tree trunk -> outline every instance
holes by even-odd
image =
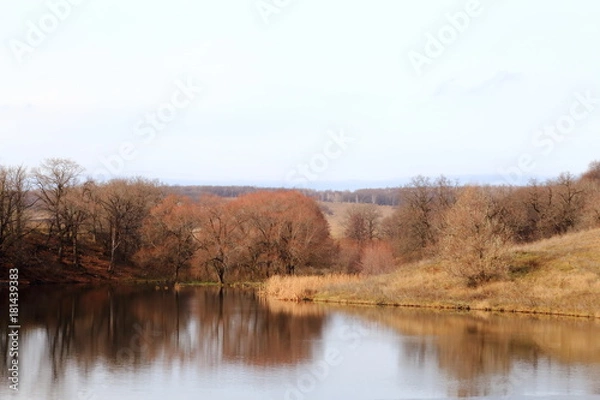
[[[295,271],[295,266],[293,264],[289,264],[286,266],[287,274],[290,275],[294,275]]]
[[[119,246],[119,243],[117,239],[117,232],[116,228],[113,227],[111,230],[111,248],[110,261],[108,270],[109,274],[114,272],[115,265],[116,251]]]
[[[72,238],[73,256],[73,262],[75,267],[79,267],[79,259],[78,238],[78,233],[76,229],[74,229]]]
[[[114,270],[115,259],[115,255],[116,245],[115,246],[116,240],[114,230],[111,233],[111,250],[110,261],[108,269],[108,272],[112,273]]]

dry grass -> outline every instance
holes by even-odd
[[[514,248],[512,252],[511,273],[506,279],[487,283],[474,288],[466,287],[460,280],[447,274],[438,261],[429,261],[402,266],[394,273],[370,277],[341,276],[301,277],[272,278],[265,284],[265,294],[281,299],[298,300],[304,299],[366,304],[378,304],[497,311],[522,312],[563,315],[600,317],[600,229],[576,233]]]
[[[268,279],[261,290],[261,294],[281,300],[286,300],[299,301],[312,299],[315,294],[330,286],[352,284],[356,284],[360,282],[360,278],[352,275],[326,275],[322,276],[274,276]]]

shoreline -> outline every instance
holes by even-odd
[[[394,308],[417,309],[462,312],[482,312],[506,315],[512,314],[546,316],[600,320],[600,314],[595,315],[588,312],[580,312],[567,309],[551,309],[529,308],[520,305],[480,306],[466,302],[455,302],[448,300],[425,301],[421,302],[415,300],[409,301],[373,300],[356,298],[352,299],[348,296],[344,296],[338,292],[333,296],[326,293],[314,292],[314,294],[295,298],[277,296],[266,291],[267,282],[235,282],[224,284],[216,282],[167,282],[163,280],[141,280],[137,279],[125,280],[100,280],[92,282],[60,282],[20,283],[20,287],[40,287],[79,286],[94,287],[110,285],[123,286],[146,286],[165,287],[178,289],[182,287],[214,287],[240,289],[253,289],[262,297],[293,303],[333,304],[347,306],[383,307]],[[8,288],[9,281],[0,280],[0,288]]]
[[[333,285],[321,289],[309,290],[313,293],[307,293],[297,296],[284,296],[278,295],[271,290],[267,289],[268,281],[263,287],[260,294],[265,297],[288,302],[306,302],[318,304],[333,304],[353,306],[382,307],[414,309],[424,309],[444,311],[477,312],[496,313],[506,315],[514,314],[563,317],[596,320],[600,320],[600,308],[594,308],[578,310],[565,307],[553,307],[547,306],[529,307],[525,304],[513,303],[501,303],[499,299],[490,298],[483,300],[473,301],[448,298],[426,299],[421,300],[415,299],[394,300],[389,298],[370,299],[368,294],[347,290],[343,287]],[[524,303],[532,299],[524,298]],[[488,303],[493,302],[497,304]]]
[[[440,311],[481,312],[506,315],[512,314],[546,316],[596,320],[600,320],[600,315],[594,315],[587,313],[580,313],[563,310],[549,310],[523,309],[500,307],[481,307],[466,305],[438,304],[412,303],[382,302],[377,302],[365,300],[336,299],[320,298],[307,298],[300,301],[289,299],[276,298],[280,301],[293,302],[305,302],[317,304],[332,304],[348,306],[384,307],[395,308],[436,310]]]

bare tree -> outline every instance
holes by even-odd
[[[37,195],[42,206],[41,209],[48,214],[49,222],[49,229],[48,238],[54,237],[57,241],[57,250],[58,256],[62,261],[64,248],[68,234],[62,211],[64,207],[65,198],[71,189],[77,186],[80,174],[83,172],[83,168],[73,161],[65,159],[55,158],[51,158],[42,162],[41,165],[33,170],[33,176],[35,184],[37,188]]]
[[[109,255],[110,259],[108,271],[113,272],[117,261],[126,261],[138,250],[141,243],[141,237],[140,230],[144,220],[148,215],[150,211],[161,199],[162,195],[157,183],[140,178],[132,179],[116,179],[95,188],[94,200],[101,208],[102,216],[95,218],[97,226],[96,231],[102,238],[105,248]]]
[[[600,183],[600,161],[594,161],[590,163],[590,164],[587,171],[581,177],[585,180],[594,181]]]
[[[590,228],[595,228],[600,227],[600,181],[596,182],[583,183],[587,184],[586,197],[586,202],[584,210],[584,215],[582,219],[585,227]]]
[[[584,204],[584,192],[581,186],[579,185],[575,176],[569,173],[562,173],[555,182],[551,182],[556,186],[556,194],[557,200],[554,217],[554,226],[556,234],[563,234],[574,228],[579,222],[581,218]]]
[[[30,184],[25,167],[8,167],[0,166],[0,255],[2,259],[7,256],[9,252],[14,256],[18,257],[22,255],[19,249],[24,236],[28,233],[27,225],[28,219],[27,211],[32,207],[33,203],[29,195]]]
[[[589,166],[587,171],[582,176],[581,182],[586,194],[584,222],[587,227],[600,227],[600,161],[593,161]]]
[[[440,255],[445,262],[450,273],[465,279],[467,284],[473,286],[505,274],[508,268],[506,257],[512,235],[505,225],[499,220],[489,194],[483,188],[473,187],[467,187],[454,206],[445,214],[446,221],[440,244]]]
[[[535,180],[531,180],[525,191],[522,201],[524,205],[526,218],[524,222],[525,226],[524,230],[524,241],[532,241],[553,235],[551,223],[555,201],[555,195],[554,188],[550,185],[541,185]]]
[[[382,215],[375,205],[371,204],[357,204],[352,206],[346,211],[342,224],[344,228],[344,234],[347,238],[352,239],[360,243],[362,243],[373,240],[379,236],[380,226]]]
[[[405,261],[412,261],[420,259],[435,253],[440,231],[444,228],[444,222],[443,215],[447,209],[454,205],[459,191],[455,183],[442,176],[433,181],[423,176],[417,176],[411,180],[410,184],[400,190],[401,205],[391,217],[386,218],[382,224],[386,237],[396,243],[396,250],[399,257]]]
[[[405,200],[410,215],[414,218],[408,224],[409,229],[416,239],[420,249],[424,249],[435,242],[434,216],[435,204],[435,192],[430,179],[422,176],[418,176],[412,179],[407,191],[405,193]]]
[[[91,182],[87,182],[82,185],[73,188],[67,192],[63,199],[63,204],[61,208],[61,216],[67,236],[72,247],[73,265],[80,268],[80,230],[89,219],[91,214],[90,205],[92,202]]]

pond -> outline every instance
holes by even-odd
[[[585,399],[600,397],[600,321],[481,313],[459,313],[379,307],[347,307],[317,304],[279,302],[259,297],[252,290],[185,287],[178,290],[153,287],[41,287],[20,288],[19,370],[19,392],[10,389],[10,346],[7,312],[2,311],[0,349],[5,361],[0,371],[0,399],[114,400],[127,399],[367,399],[380,400],[471,397],[494,398],[564,397]],[[8,293],[4,288],[0,293],[1,310],[8,310]]]

